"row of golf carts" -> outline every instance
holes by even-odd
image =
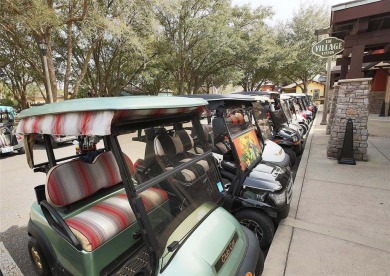
[[[24,151],[23,136],[15,134],[14,122],[15,124],[15,117],[16,113],[13,108],[14,107],[8,106],[0,106],[0,155],[12,153],[17,152],[23,155]]]
[[[282,98],[272,92],[264,95],[194,95],[186,97],[170,97],[163,100],[159,97],[133,97],[76,99],[32,108],[21,112],[17,132],[23,135],[28,164],[34,171],[46,173],[46,182],[35,187],[36,201],[32,206],[28,229],[29,241],[28,248],[32,262],[39,275],[261,275],[265,259],[261,249],[269,246],[273,237],[276,223],[287,216],[292,193],[293,177],[290,168],[302,152],[302,145],[315,112],[306,112],[311,106],[305,97]],[[80,147],[77,153],[58,158],[51,142],[51,135],[73,135],[78,137]],[[48,161],[34,162],[34,141],[37,134],[43,135]]]

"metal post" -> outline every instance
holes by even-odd
[[[328,102],[328,98],[330,85],[331,71],[331,65],[332,57],[328,57],[327,64],[327,74],[326,85],[324,95],[324,102],[322,118],[321,125],[327,125],[327,120]]]

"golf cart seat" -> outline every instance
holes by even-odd
[[[105,152],[97,156],[93,163],[85,163],[79,160],[72,160],[68,162],[57,165],[50,170],[47,175],[46,195],[47,201],[41,202],[41,207],[47,211],[58,220],[61,220],[60,224],[75,235],[70,237],[71,240],[77,239],[78,243],[74,244],[79,250],[92,251],[96,249],[109,240],[114,238],[122,231],[131,226],[135,225],[136,219],[123,188],[118,166],[112,152]],[[157,188],[149,188],[140,194],[147,212],[154,210],[163,204],[168,198],[165,191]],[[127,156],[127,165],[131,164],[130,160]],[[50,218],[45,214],[46,219],[50,222]],[[67,213],[66,209],[73,210]],[[110,189],[118,186],[118,189]],[[49,207],[44,203],[50,203]],[[98,193],[100,196],[93,196]],[[81,203],[85,200],[85,204]]]
[[[172,136],[166,132],[155,137],[154,143],[154,147],[156,156],[160,161],[162,165],[166,170],[170,170],[177,166],[185,163],[191,160],[191,158],[195,156],[195,154],[190,152],[194,147],[194,141],[190,135],[184,130],[176,130]],[[205,160],[201,160],[193,166],[189,168],[183,169],[180,174],[175,175],[175,179],[181,182],[186,185],[190,185],[196,181],[200,176],[205,174],[209,169],[209,163]]]
[[[221,117],[214,117],[212,121],[212,128],[214,135],[214,143],[215,149],[214,147],[213,151],[219,154],[225,155],[227,153],[231,150],[230,143],[225,137],[227,136],[227,130],[225,126],[224,119]]]
[[[214,139],[215,147],[215,152],[219,154],[223,155],[223,159],[221,162],[221,168],[222,166],[221,174],[225,177],[231,180],[236,172],[237,168],[236,164],[235,164],[231,148],[230,141],[225,138],[227,134],[227,130],[225,124],[224,119],[220,117],[216,117],[212,119],[212,124],[215,140]],[[230,129],[239,128],[241,129],[241,126],[246,123],[244,116],[238,112],[234,114],[230,114],[227,120],[227,124],[230,124]]]

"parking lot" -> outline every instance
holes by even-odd
[[[45,183],[45,173],[35,173],[29,168],[24,154],[20,155],[16,154],[1,155],[0,160],[0,173],[1,177],[0,196],[0,210],[2,215],[0,218],[0,228],[1,256],[0,267],[3,271],[12,271],[12,274],[5,274],[9,275],[36,275],[29,258],[27,248],[27,244],[29,239],[27,233],[27,226],[31,204],[36,200],[34,190],[35,186]],[[59,146],[55,151],[57,156],[64,156],[74,154],[75,146],[71,143],[67,143]],[[36,145],[36,150],[34,150],[34,163],[44,162],[46,158],[46,152],[42,145]],[[131,139],[128,139],[129,142],[124,144],[131,150],[138,150],[131,148]],[[296,171],[298,164],[292,168]]]
[[[28,237],[27,232],[27,225],[29,218],[29,212],[31,205],[35,200],[34,187],[45,182],[45,174],[41,173],[35,173],[28,167],[25,155],[11,154],[0,156],[0,173],[1,177],[0,196],[1,196],[0,203],[1,216],[0,219],[0,235],[1,241],[20,270],[23,275],[35,275],[29,259],[27,248]],[[46,153],[41,145],[34,153],[37,161],[45,158]],[[58,152],[65,153],[74,150],[73,144],[67,144],[57,149]],[[2,251],[1,262],[5,261]],[[3,263],[1,266],[3,270]]]

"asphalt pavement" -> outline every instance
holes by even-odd
[[[322,115],[321,111],[317,116],[306,142],[305,150],[303,154],[296,174],[293,198],[289,217],[281,221],[272,244],[268,252],[263,275],[390,275],[390,117],[378,117],[378,115],[369,115],[369,135],[369,162],[357,162],[357,166],[339,165],[337,161],[326,157],[326,149],[329,136],[325,134],[325,126],[320,125]],[[5,275],[35,275],[28,256],[27,247],[27,225],[30,207],[35,199],[33,187],[45,182],[45,174],[35,173],[27,166],[25,155],[7,155],[0,157],[0,270]],[[65,156],[75,148],[70,144],[59,147],[58,152]],[[35,152],[36,163],[46,159],[44,148]]]
[[[280,223],[267,256],[263,276],[294,275],[390,275],[390,117],[378,117],[378,115],[370,115],[368,125],[369,134],[368,147],[368,162],[360,161],[355,165],[346,165],[338,164],[337,160],[327,158],[326,154],[329,135],[325,134],[326,126],[320,124],[322,113],[320,112],[317,116],[307,139],[306,145],[295,180],[292,204],[289,216]]]

